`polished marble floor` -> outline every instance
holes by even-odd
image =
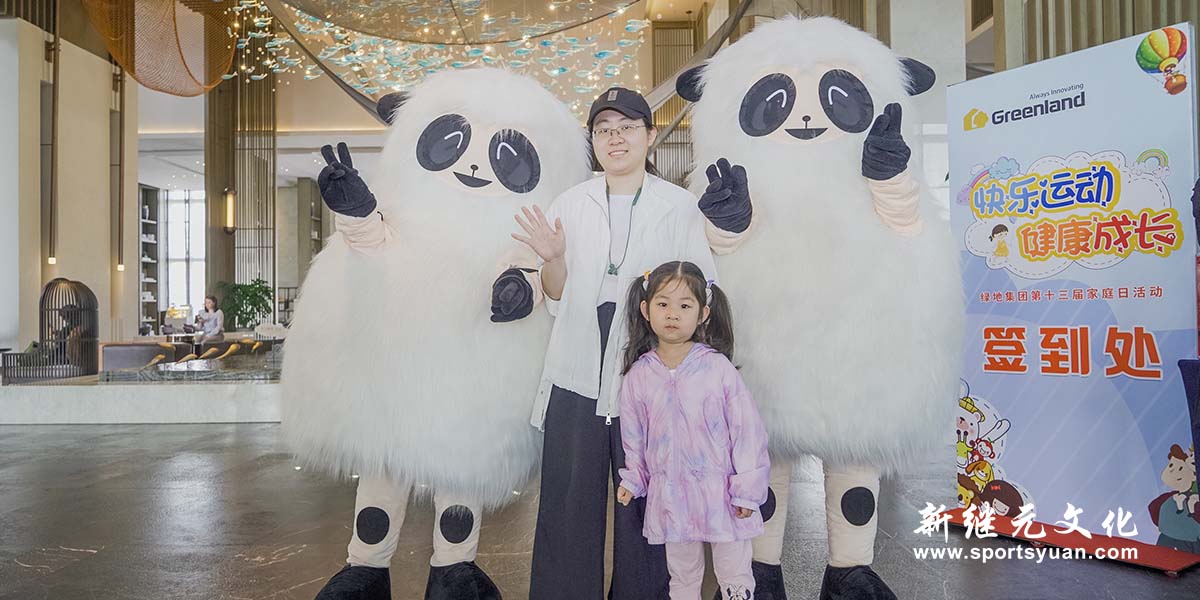
[[[344,560],[354,496],[354,485],[297,469],[280,441],[278,425],[121,425],[115,426],[0,426],[0,599],[38,600],[113,599],[311,599]],[[920,561],[913,557],[913,547],[946,545],[914,533],[924,502],[951,504],[953,457],[949,447],[908,476],[883,482],[875,568],[903,600],[966,599],[1200,598],[1200,569],[1172,581],[1160,573],[1104,561],[1062,561],[1037,564],[1031,561],[976,562]],[[802,464],[793,479],[784,568],[792,600],[816,598],[825,557],[825,530],[820,469],[816,461]],[[537,498],[535,481],[514,504],[485,519],[478,563],[493,576],[508,600],[525,598]],[[411,508],[392,567],[394,599],[421,599],[431,547],[432,510],[426,505]],[[951,532],[949,546],[1012,546],[1009,540],[966,541],[958,530]]]

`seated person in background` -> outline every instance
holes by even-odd
[[[76,304],[68,304],[59,309],[59,314],[63,321],[63,325],[55,334],[54,340],[59,342],[55,358],[57,362],[64,362],[70,364],[79,365],[83,364],[85,351],[82,339],[88,337],[83,325],[83,320]]]
[[[216,296],[205,296],[204,303],[204,310],[196,314],[196,321],[201,330],[195,335],[195,342],[197,346],[206,342],[218,342],[224,340],[223,329],[224,314],[217,306]]]

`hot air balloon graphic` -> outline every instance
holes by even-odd
[[[1187,51],[1187,38],[1183,32],[1173,27],[1165,27],[1148,33],[1138,47],[1136,55],[1137,64],[1147,73],[1164,76],[1164,89],[1170,94],[1174,95],[1183,91],[1187,85],[1186,76],[1177,70]]]

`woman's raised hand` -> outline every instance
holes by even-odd
[[[560,219],[556,219],[552,228],[538,205],[534,205],[531,209],[522,206],[522,213],[514,216],[517,223],[527,235],[512,234],[513,238],[527,245],[546,262],[551,262],[562,258],[565,254],[565,234]]]

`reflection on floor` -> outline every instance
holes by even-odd
[[[0,426],[0,599],[65,600],[101,598],[310,599],[344,562],[355,486],[296,469],[279,440],[279,425],[144,425],[140,426]],[[1158,573],[1102,561],[1062,561],[1039,564],[1029,561],[917,561],[912,548],[946,546],[914,533],[924,503],[951,504],[953,453],[949,448],[914,473],[883,483],[875,568],[902,599],[1097,598],[1200,598],[1200,572],[1186,573],[1177,581]],[[790,541],[784,559],[790,598],[816,598],[825,558],[825,529],[820,467],[808,461],[795,474],[788,527]],[[485,519],[479,564],[493,576],[508,600],[525,599],[537,499],[535,482],[513,505]],[[431,547],[432,510],[423,505],[410,508],[392,570],[394,599],[421,599]],[[1010,540],[965,541],[959,529],[950,533],[949,547],[1011,547]]]

